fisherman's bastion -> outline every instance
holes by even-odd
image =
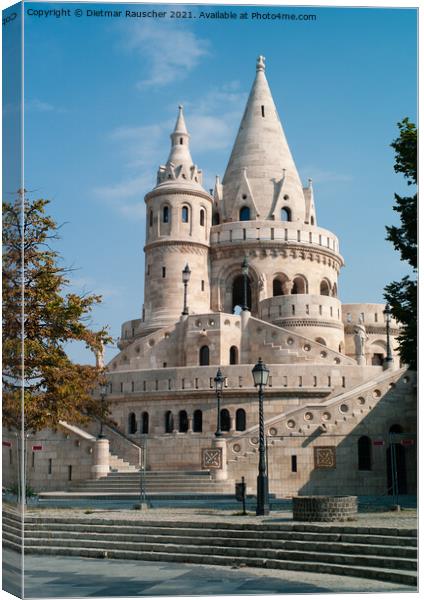
[[[259,452],[258,392],[251,373],[260,358],[270,371],[264,392],[263,409],[269,491],[279,498],[318,494],[384,495],[391,489],[395,454],[399,493],[416,493],[416,375],[399,362],[396,349],[399,327],[380,303],[341,304],[337,279],[344,264],[336,235],[319,225],[312,182],[301,183],[265,74],[265,58],[257,58],[256,75],[223,179],[217,177],[214,190],[203,189],[201,171],[190,154],[190,130],[180,105],[167,161],[158,168],[156,186],[146,194],[145,273],[145,298],[139,317],[123,322],[118,354],[106,366],[108,385],[98,399],[107,402],[110,412],[103,425],[96,421],[86,428],[62,421],[56,431],[41,432],[28,442],[27,473],[28,483],[38,491],[68,490],[110,477],[111,473],[137,471],[142,460],[146,473],[166,473],[169,490],[176,474],[204,472],[210,491],[222,493],[234,490],[234,484],[244,476],[248,493],[255,494]],[[6,481],[15,478],[16,462],[12,437],[10,446],[3,445],[3,470]],[[218,414],[217,370],[223,375]]]

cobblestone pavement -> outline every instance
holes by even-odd
[[[242,568],[236,570],[226,567],[180,564],[148,561],[104,560],[72,557],[48,557],[29,555],[25,558],[25,598],[121,597],[126,596],[181,596],[194,595],[198,596],[223,595],[333,593],[392,592],[410,592],[416,589],[404,585],[349,577],[268,569]],[[18,594],[18,555],[6,549],[3,554],[3,587],[11,593]]]
[[[134,520],[141,521],[146,520],[173,521],[243,523],[293,523],[291,511],[274,511],[265,517],[259,517],[249,511],[248,515],[244,516],[233,510],[178,508],[156,508],[144,510],[91,509],[87,510],[79,508],[74,509],[38,508],[28,510],[26,514],[30,516],[61,517],[76,517],[89,520],[103,519],[118,520]],[[339,525],[357,527],[381,527],[402,528],[417,528],[417,509],[407,509],[399,512],[394,511],[380,512],[365,512],[359,513],[355,521],[342,523],[336,522],[332,525]]]

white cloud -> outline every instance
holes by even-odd
[[[328,170],[323,169],[319,167],[313,166],[307,166],[299,169],[303,175],[307,178],[311,178],[313,183],[337,183],[349,182],[353,180],[352,175],[338,173]]]
[[[127,24],[124,31],[125,39],[124,44],[127,49],[135,52],[141,56],[144,64],[149,64],[147,77],[137,82],[137,86],[141,88],[152,86],[160,87],[181,79],[188,75],[199,63],[201,59],[209,53],[209,42],[196,36],[196,34],[181,24],[162,21],[146,21]]]
[[[25,109],[30,111],[43,112],[52,112],[63,113],[68,112],[63,108],[54,106],[53,104],[43,101],[37,98],[26,100],[25,105]]]
[[[101,295],[103,299],[110,299],[110,298],[122,296],[124,292],[123,288],[117,287],[111,288],[104,284],[95,280],[93,277],[75,277],[70,279],[70,286],[77,294],[94,294]]]
[[[177,110],[175,105],[175,113],[172,118],[156,123],[145,125],[121,126],[110,132],[107,139],[115,146],[114,152],[121,155],[129,175],[118,182],[94,188],[94,195],[107,201],[111,207],[123,216],[130,219],[144,219],[145,207],[142,197],[155,185],[157,167],[166,162],[170,146],[169,136],[174,126]],[[206,166],[211,154],[229,150],[234,141],[248,93],[240,92],[238,81],[232,81],[221,86],[212,88],[206,93],[196,99],[184,102],[186,122],[191,136],[190,145],[194,162],[202,168]],[[204,183],[207,187],[206,179],[213,186],[214,177],[209,181],[204,170]]]

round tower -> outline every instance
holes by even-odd
[[[145,197],[146,209],[145,282],[145,300],[142,319],[142,329],[146,331],[172,324],[178,320],[184,309],[184,285],[182,279],[182,271],[188,265],[191,272],[190,279],[187,285],[187,304],[189,313],[205,313],[210,311],[210,293],[208,268],[209,252],[209,234],[212,216],[212,199],[202,186],[202,172],[192,161],[189,146],[189,136],[183,114],[183,107],[179,105],[179,111],[175,127],[171,135],[171,150],[166,164],[159,167],[157,175],[157,184]]]
[[[211,230],[212,292],[212,309],[231,313],[236,305],[243,306],[244,284],[241,265],[245,256],[248,260],[248,305],[252,315],[303,335],[339,351],[344,351],[344,337],[341,306],[338,296],[338,273],[343,264],[337,237],[329,231],[317,226],[313,189],[311,180],[303,187],[277,112],[265,74],[265,59],[261,55],[257,60],[256,75],[222,183],[218,179],[215,189],[214,224]]]

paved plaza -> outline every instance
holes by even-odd
[[[411,587],[399,584],[355,578],[321,574],[248,568],[234,569],[230,567],[217,567],[157,562],[97,559],[92,559],[73,557],[47,557],[30,555],[25,558],[25,597],[30,598],[63,598],[98,597],[189,595],[204,596],[209,595],[290,594],[313,593],[392,592],[413,591]],[[3,578],[4,584],[11,593],[18,594],[19,558],[15,553],[5,549],[4,554]]]

